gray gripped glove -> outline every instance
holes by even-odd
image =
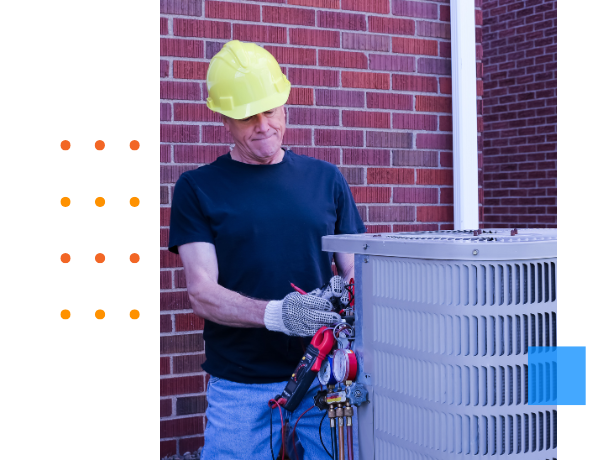
[[[264,316],[265,325],[267,329],[284,333],[293,336],[312,336],[323,326],[328,326],[341,321],[340,315],[332,311],[333,306],[330,300],[333,296],[340,297],[343,303],[345,293],[346,305],[348,301],[348,293],[340,276],[332,278],[324,288],[314,290],[304,295],[297,292],[290,293],[282,301],[272,301],[267,304]]]

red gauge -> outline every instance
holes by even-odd
[[[342,383],[348,380],[353,381],[355,380],[357,372],[357,361],[356,356],[352,350],[344,349],[339,349],[334,353],[333,364],[333,376],[337,382]]]

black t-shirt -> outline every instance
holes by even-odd
[[[229,154],[221,156],[213,163],[182,174],[175,187],[171,211],[169,250],[178,254],[177,246],[192,242],[209,242],[215,245],[219,272],[218,282],[221,286],[249,297],[266,300],[280,300],[293,291],[290,282],[308,292],[325,284],[331,277],[332,254],[321,251],[321,237],[325,235],[363,233],[365,229],[345,179],[334,165],[286,150],[282,162],[271,165],[251,165],[233,160]],[[204,332],[206,360],[203,367],[211,375],[242,383],[267,383],[288,380],[303,353],[301,339],[262,328],[238,328],[221,325],[206,320]]]

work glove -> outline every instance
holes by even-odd
[[[329,326],[341,321],[340,315],[332,311],[334,307],[331,301],[336,297],[342,299],[345,293],[347,302],[347,291],[344,287],[344,281],[339,276],[334,278],[323,288],[314,290],[304,295],[297,292],[290,293],[282,300],[269,302],[266,307],[264,317],[265,325],[267,329],[284,333],[293,336],[312,336],[323,326]]]
[[[321,288],[316,289],[308,293],[325,299],[331,302],[335,303],[338,299],[342,306],[347,306],[350,300],[349,295],[348,284],[344,282],[343,278],[338,275],[332,277],[328,283]]]

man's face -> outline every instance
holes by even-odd
[[[224,126],[234,139],[235,145],[241,155],[254,161],[261,162],[270,158],[279,153],[286,127],[285,120],[285,109],[281,106],[265,112],[240,120],[229,118],[223,118]]]

